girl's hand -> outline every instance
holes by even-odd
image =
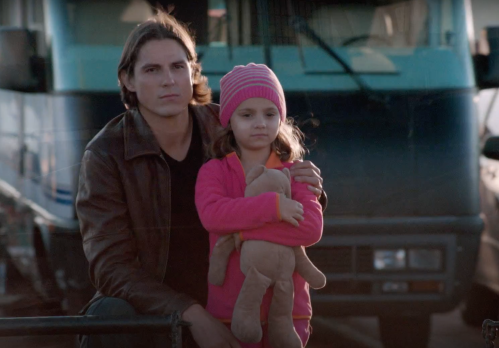
[[[308,187],[317,197],[321,196],[323,188],[323,179],[320,175],[321,172],[319,168],[314,165],[311,161],[296,161],[290,169],[290,172],[296,181],[305,183],[310,184]]]
[[[280,210],[281,220],[288,222],[296,227],[300,226],[298,221],[303,221],[303,215],[304,213],[303,206],[300,202],[287,198],[284,194],[280,194],[279,208]]]

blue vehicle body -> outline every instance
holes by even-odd
[[[236,64],[266,63],[276,72],[286,92],[288,115],[293,116],[306,135],[311,154],[306,157],[321,168],[329,203],[324,213],[324,237],[308,251],[310,257],[327,276],[328,284],[324,289],[312,292],[314,313],[324,315],[424,316],[450,310],[458,304],[471,282],[483,224],[480,214],[478,183],[479,140],[475,104],[476,87],[468,29],[471,22],[468,0],[358,1],[294,1],[298,12],[339,58],[333,56],[310,37],[296,32],[288,23],[286,1],[206,1],[202,22],[207,24],[207,36],[202,33],[198,48],[204,72],[217,100],[220,78]],[[126,35],[141,18],[127,19],[129,2],[45,0],[43,8],[43,29],[37,33],[46,41],[47,86],[45,90],[29,92],[0,89],[0,201],[4,210],[9,212],[7,251],[26,276],[35,280],[48,275],[34,270],[44,261],[61,290],[87,287],[86,270],[74,207],[80,158],[87,142],[110,119],[123,111],[118,92],[116,69]],[[92,29],[106,24],[114,30],[104,38],[96,36]],[[351,32],[344,33],[346,18],[352,26]],[[231,21],[222,14],[233,13]],[[139,13],[150,7],[145,2]]]

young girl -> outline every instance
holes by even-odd
[[[287,120],[284,92],[276,76],[266,65],[252,64],[237,66],[221,79],[220,106],[220,120],[224,129],[219,138],[212,144],[211,154],[214,159],[203,165],[198,175],[196,187],[196,206],[202,223],[210,234],[210,254],[219,236],[240,232],[241,240],[263,240],[289,246],[309,246],[319,241],[322,234],[322,211],[315,195],[303,184],[292,179],[292,200],[273,192],[264,193],[256,197],[244,197],[246,175],[254,166],[264,165],[268,168],[282,169],[291,167],[293,161],[301,159],[304,153],[302,142],[302,133]],[[233,252],[230,257],[223,286],[209,285],[207,309],[214,317],[230,325],[233,310],[245,277],[240,269],[239,252]],[[294,291],[293,323],[304,347],[310,335],[309,324],[312,314],[308,284],[295,271],[293,275]],[[269,289],[262,300],[261,313],[263,340],[257,344],[241,343],[242,347],[269,347],[266,321],[273,291]]]

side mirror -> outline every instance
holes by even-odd
[[[499,27],[486,27],[484,31],[479,43],[480,49],[480,53],[474,57],[475,59],[475,69],[477,80],[477,85],[481,88],[495,88],[499,87]]]
[[[9,27],[0,27],[0,88],[24,91],[35,90],[40,84],[35,66],[36,60],[35,38],[33,34],[26,29]]]
[[[499,160],[499,136],[490,136],[486,141],[483,148],[482,152],[484,156],[490,159],[497,160]]]

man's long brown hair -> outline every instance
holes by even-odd
[[[207,78],[201,74],[201,66],[198,62],[194,38],[185,24],[178,21],[172,16],[163,10],[159,9],[155,15],[136,27],[130,34],[125,44],[118,68],[118,75],[119,85],[121,89],[121,99],[127,108],[134,108],[138,106],[138,101],[136,93],[129,91],[126,87],[120,76],[121,72],[125,72],[129,77],[133,77],[134,69],[141,48],[148,42],[152,40],[172,39],[179,43],[184,50],[186,54],[192,70],[193,90],[193,96],[190,102],[192,104],[206,104],[211,102],[211,90],[207,84]]]

